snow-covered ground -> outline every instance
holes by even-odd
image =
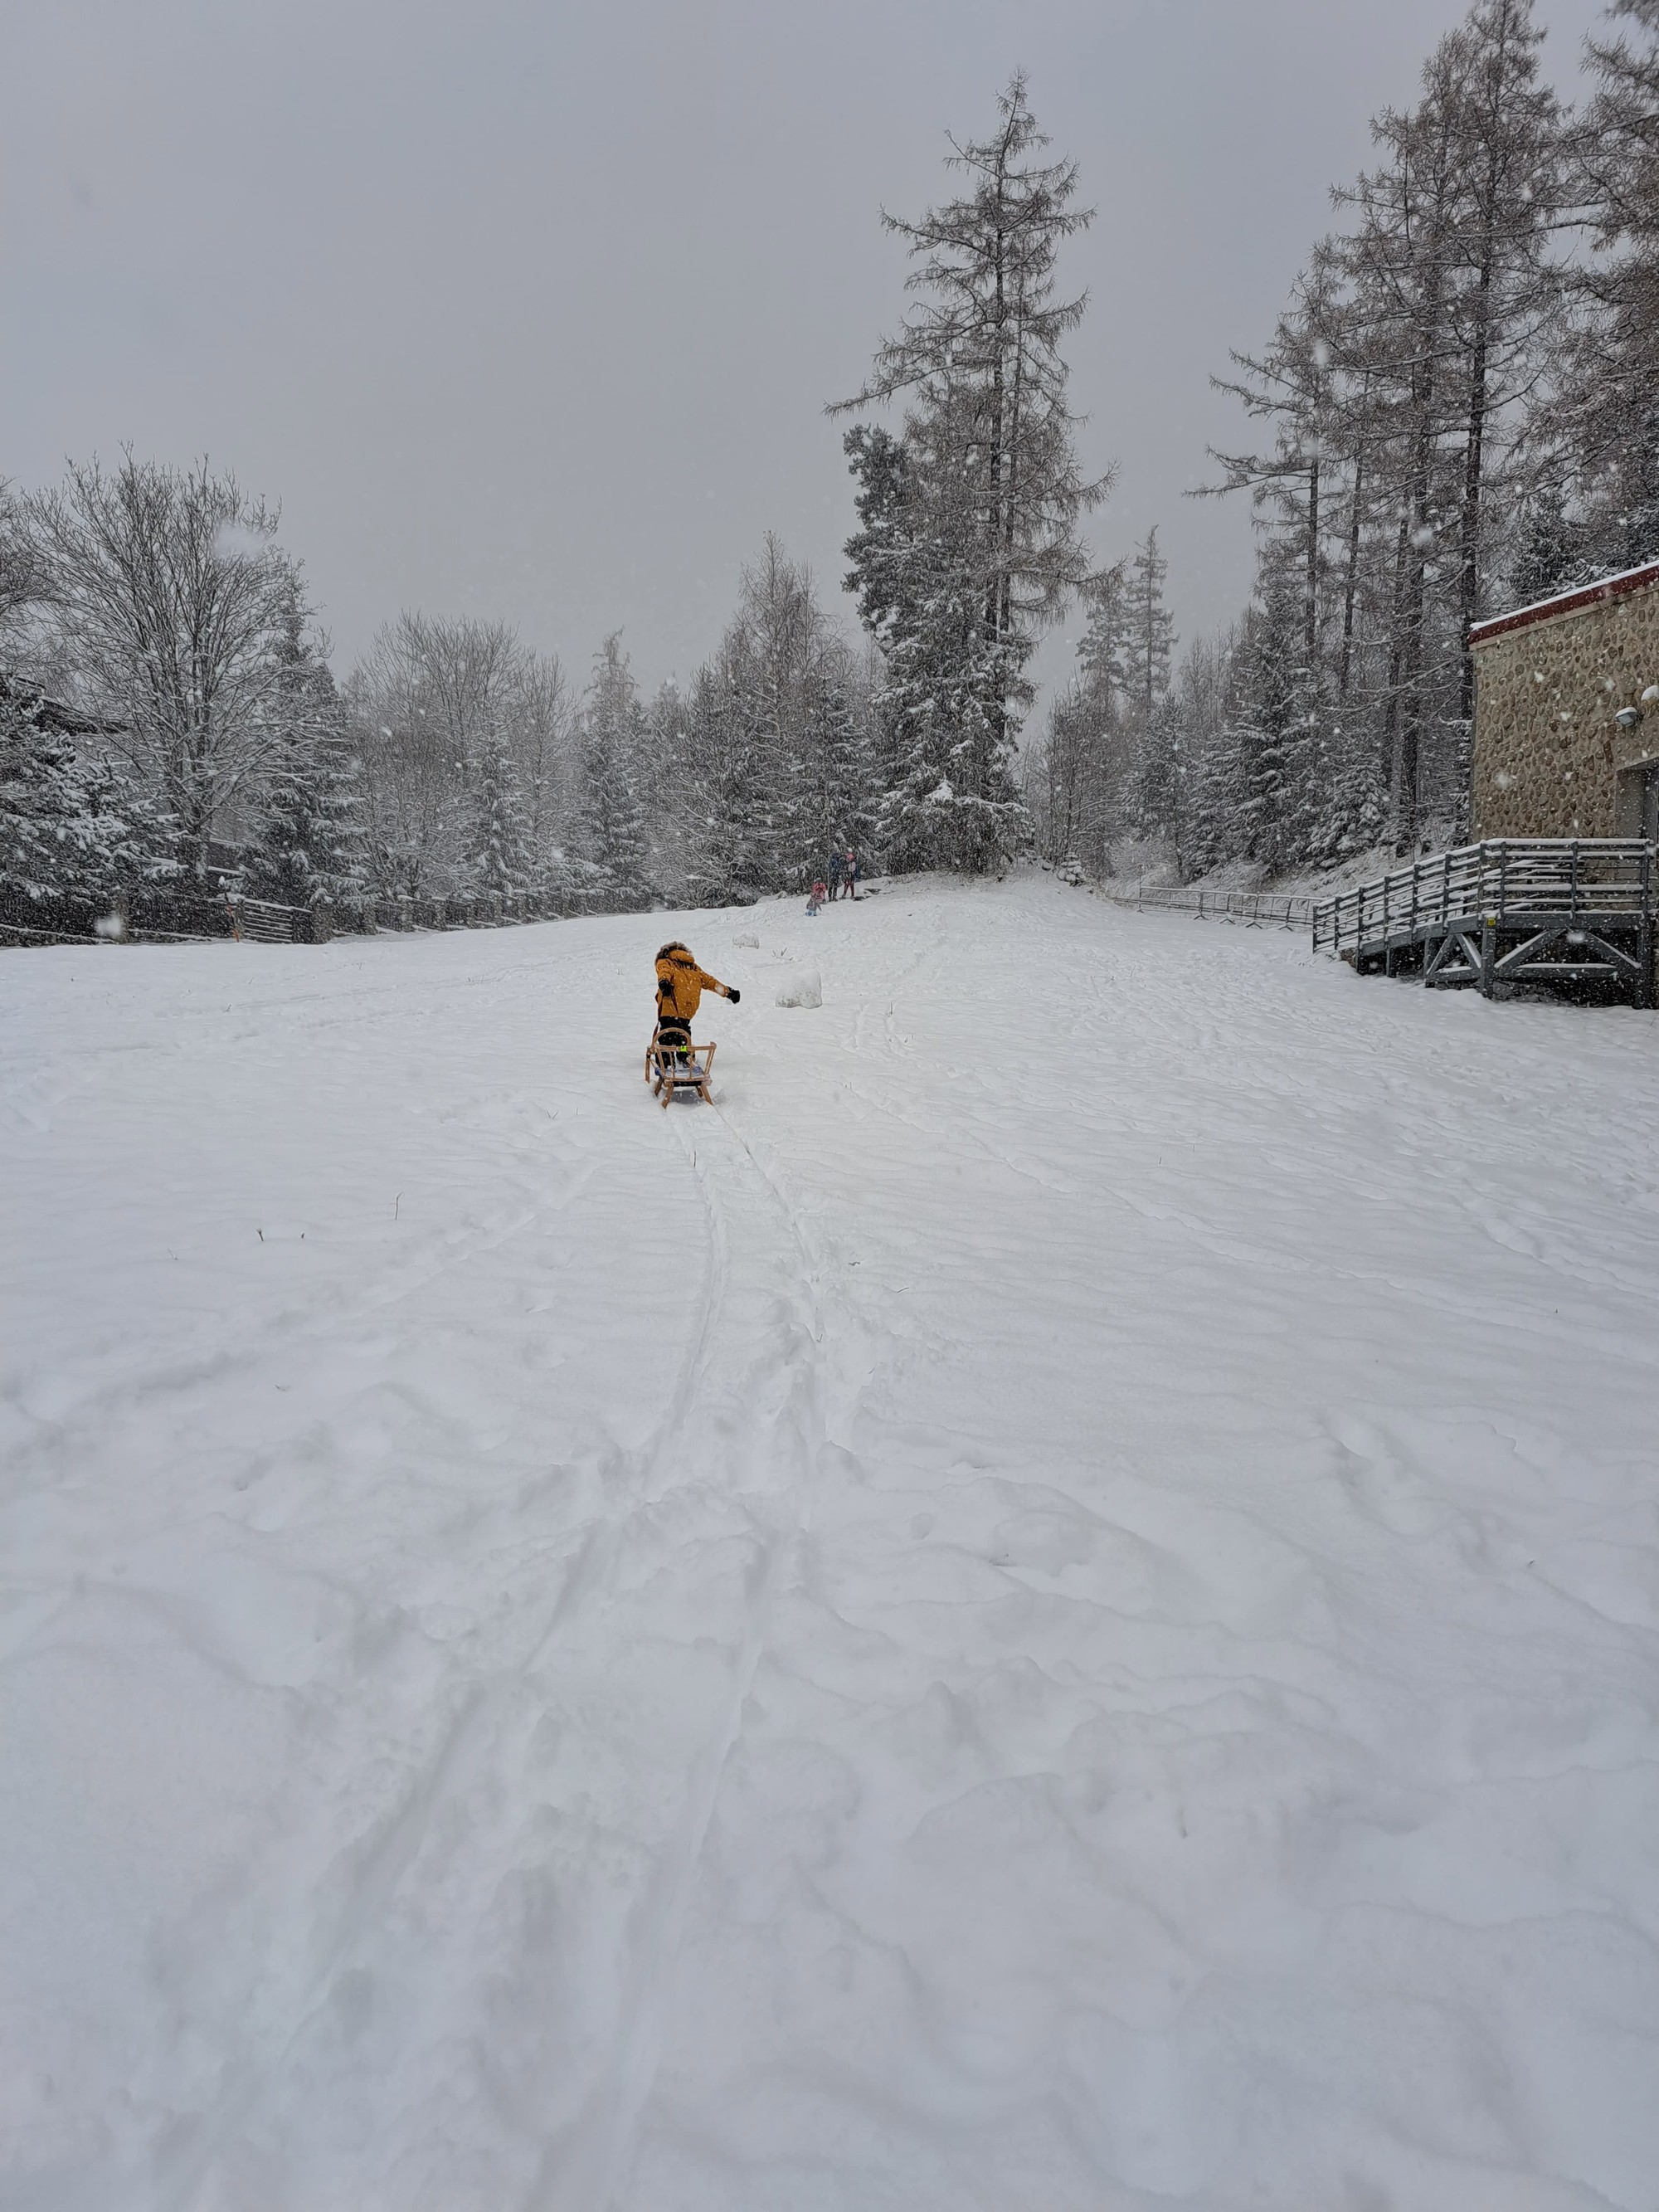
[[[0,2203],[58,2212],[1090,2212],[1151,2206],[1303,2212],[1651,2212],[1659,2197],[1659,1024],[1653,1017],[1438,996],[1314,962],[1299,939],[1131,912],[1030,878],[995,888],[918,883],[808,921],[795,906],[327,946],[59,950],[3,960],[0,1630]],[[744,994],[698,1019],[720,1041],[715,1107],[652,1105],[641,1080],[655,944],[673,930]],[[775,1006],[786,951],[821,970],[821,1011]]]

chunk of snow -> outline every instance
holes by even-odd
[[[229,561],[258,562],[270,550],[271,540],[270,533],[261,532],[239,520],[228,520],[220,525],[215,534],[213,549],[219,558]]]
[[[820,972],[814,969],[800,969],[787,975],[781,984],[775,1002],[780,1008],[818,1008],[823,1005]]]

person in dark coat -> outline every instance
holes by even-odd
[[[841,850],[837,848],[832,853],[828,867],[828,897],[832,902],[840,893],[844,874],[844,858]]]

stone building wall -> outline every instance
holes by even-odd
[[[1473,819],[1475,837],[1637,836],[1641,830],[1642,764],[1659,756],[1659,563],[1606,585],[1478,626],[1470,635],[1476,664]],[[1640,727],[1625,730],[1614,720],[1617,709],[1642,704],[1644,692],[1651,692]]]

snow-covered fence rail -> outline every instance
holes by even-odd
[[[35,896],[0,890],[0,946],[71,945],[100,942],[198,942],[231,939],[233,933],[224,896],[148,889],[103,901],[58,895]]]
[[[240,939],[267,943],[287,943],[315,940],[312,919],[306,910],[285,904],[233,895],[228,901],[233,919],[233,933]],[[326,934],[332,934],[328,921],[320,925]]]
[[[1251,927],[1274,926],[1293,930],[1309,927],[1314,903],[1310,896],[1193,886],[1137,886],[1133,893],[1103,889],[1100,894],[1121,906],[1188,913],[1200,919],[1227,921]]]
[[[564,884],[472,896],[382,896],[368,902],[339,923],[340,927],[370,931],[426,931],[513,926],[530,922],[586,916],[611,911],[601,893]]]
[[[1486,841],[1434,854],[1316,904],[1312,919],[1313,949],[1340,955],[1362,970],[1420,968],[1425,983],[1443,988],[1475,986],[1489,995],[1495,982],[1510,981],[1608,981],[1632,986],[1638,1005],[1652,1004],[1654,932],[1659,878],[1655,846],[1638,839],[1528,839]]]
[[[500,927],[588,915],[605,910],[599,894],[562,884],[466,896],[381,897],[339,907],[301,908],[228,891],[213,896],[154,890],[102,902],[81,900],[0,901],[0,947],[110,942],[140,943],[248,939],[263,942],[323,943],[335,934],[430,931]]]

